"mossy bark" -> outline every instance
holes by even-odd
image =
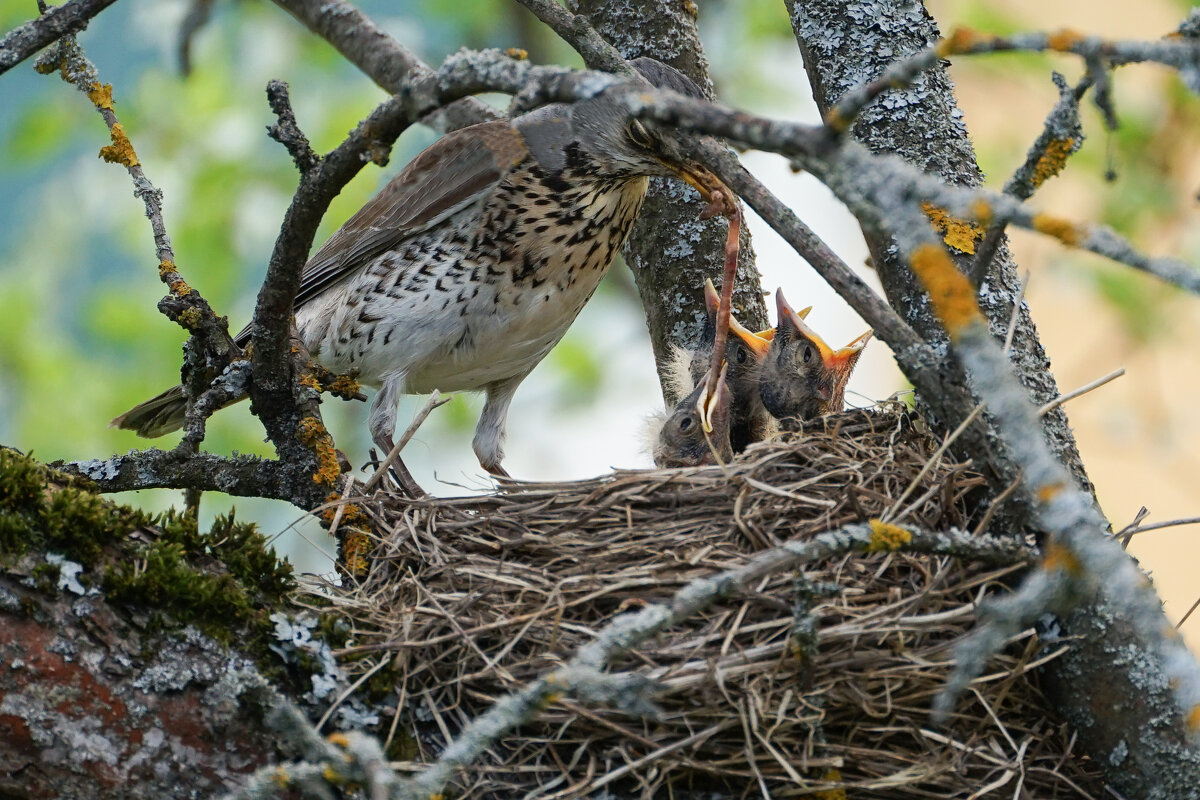
[[[267,648],[273,610],[287,608],[286,593],[292,589],[289,566],[279,563],[252,526],[221,520],[216,535],[200,534],[190,518],[156,517],[109,503],[88,489],[87,482],[57,474],[12,450],[0,448],[0,797],[29,798],[183,798],[219,794],[237,787],[247,774],[280,755],[275,737],[264,735],[264,717],[277,691],[268,687],[264,669],[284,688],[301,685]]]

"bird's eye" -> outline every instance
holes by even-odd
[[[736,359],[739,364],[744,364],[747,359],[747,350],[743,347],[739,346],[736,355]]]
[[[813,356],[813,350],[811,346],[805,345],[803,353],[803,362],[807,364],[810,362]]]
[[[681,431],[684,432],[688,431],[692,427],[694,420],[690,417],[684,417],[680,422],[679,426]]]
[[[628,128],[628,134],[633,143],[640,147],[646,148],[650,148],[653,142],[649,133],[642,123],[635,119],[630,121]]]

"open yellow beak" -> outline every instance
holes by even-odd
[[[764,357],[771,344],[771,339],[774,335],[774,330],[770,329],[770,337],[766,337],[748,330],[731,316],[730,321],[730,332],[736,335],[746,346],[752,350],[759,359]]]

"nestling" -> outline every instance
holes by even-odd
[[[296,324],[303,342],[316,360],[337,374],[356,370],[362,384],[380,388],[369,409],[370,436],[385,453],[391,449],[398,400],[402,394],[478,390],[487,393],[472,445],[483,469],[506,476],[501,464],[507,411],[518,385],[558,342],[596,288],[628,234],[642,204],[649,176],[677,176],[702,190],[721,183],[708,171],[684,157],[676,133],[630,120],[620,102],[604,93],[572,105],[552,103],[511,120],[486,122],[445,135],[416,157],[314,254],[304,268],[295,306]],[[179,386],[115,418],[112,424],[152,438],[178,429],[184,420],[185,397]],[[652,84],[696,97],[701,93],[681,72],[645,57],[632,63]],[[243,347],[250,339],[246,329],[236,338]]]
[[[781,290],[776,293],[778,324],[760,370],[759,386],[762,403],[768,412],[778,420],[806,420],[843,410],[846,384],[863,350],[873,333],[870,329],[839,350],[832,350],[788,304]]]
[[[728,388],[731,394],[731,445],[735,453],[740,453],[751,443],[769,438],[775,431],[774,421],[761,403],[758,384],[759,366],[768,349],[773,330],[754,333],[744,327],[731,315],[725,355]],[[711,280],[706,280],[704,291],[705,296],[706,318],[696,349],[673,348],[668,374],[672,389],[679,395],[689,394],[694,386],[700,385],[711,364],[716,328],[719,295]]]
[[[728,462],[734,456],[730,440],[731,407],[732,395],[726,379],[726,364],[722,364],[715,397],[710,401],[709,416],[713,429],[706,432],[702,423],[699,404],[708,375],[706,371],[697,382],[695,388],[669,412],[665,411],[650,420],[651,454],[658,467],[685,467]]]

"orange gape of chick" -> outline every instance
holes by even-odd
[[[842,410],[847,381],[872,332],[868,331],[840,350],[833,350],[803,321],[812,308],[794,311],[778,292],[779,327],[754,334],[731,317],[711,431],[704,430],[698,404],[710,369],[717,322],[718,294],[710,280],[705,283],[706,322],[695,350],[675,349],[668,374],[675,394],[684,397],[672,410],[656,416],[650,428],[650,451],[659,467],[697,466],[725,461],[751,444],[771,437],[783,426]]]

